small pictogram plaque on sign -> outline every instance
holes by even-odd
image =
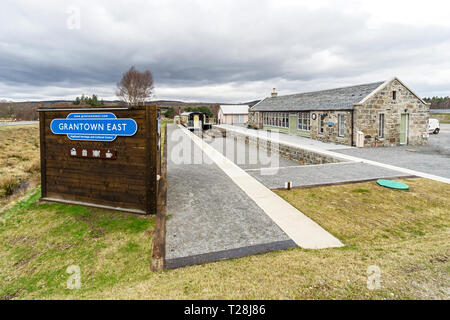
[[[117,151],[113,149],[91,148],[73,147],[69,149],[69,155],[72,157],[84,158],[97,159],[106,159],[113,160],[117,159]]]

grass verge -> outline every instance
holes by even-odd
[[[336,236],[347,245],[343,248],[319,250],[295,249],[161,272],[150,272],[151,236],[147,234],[153,227],[153,219],[80,207],[55,204],[33,204],[39,193],[0,216],[7,223],[0,226],[0,250],[1,280],[0,297],[66,299],[70,298],[109,299],[448,299],[450,295],[449,273],[450,239],[450,185],[424,179],[403,179],[410,187],[411,191],[396,191],[380,187],[374,182],[276,192]],[[71,264],[80,265],[82,286],[81,290],[67,290],[65,269]],[[374,265],[381,269],[381,288],[373,291],[367,288],[367,268]]]
[[[148,272],[151,253],[151,243],[154,219],[149,217],[69,205],[50,203],[34,203],[40,198],[40,190],[31,193],[30,197],[0,215],[0,264],[1,268],[0,279],[0,299],[25,298],[30,299],[46,299],[55,297],[66,298],[81,298],[90,293],[95,295],[107,288],[113,287],[119,283],[135,282]],[[66,283],[70,275],[65,271],[73,264],[81,268],[81,290],[68,290]]]

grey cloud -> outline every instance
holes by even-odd
[[[449,68],[450,53],[441,46],[450,46],[450,28],[446,26],[387,24],[376,30],[367,27],[368,13],[358,12],[349,13],[338,6],[312,10],[302,7],[278,7],[276,1],[195,1],[191,2],[155,1],[98,1],[94,4],[88,1],[8,1],[3,1],[0,16],[0,97],[18,97],[43,90],[39,96],[53,96],[57,98],[76,95],[76,88],[107,91],[113,96],[115,84],[131,65],[153,71],[158,92],[169,92],[168,88],[179,88],[185,95],[172,93],[157,98],[199,99],[203,96],[209,99],[227,99],[238,102],[251,95],[258,99],[277,83],[283,85],[285,90],[295,92],[304,88],[319,89],[321,85],[353,84],[362,81],[379,81],[395,75],[407,75],[420,92],[426,95],[450,86],[450,74],[442,74],[439,87],[420,79],[432,75],[434,70]],[[81,12],[81,30],[67,29],[67,8],[78,5]],[[249,88],[247,94],[230,89],[229,95],[224,96],[221,85],[231,88]]]

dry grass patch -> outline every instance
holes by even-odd
[[[430,118],[433,118],[437,119],[442,123],[450,123],[450,114],[448,113],[443,113],[441,114],[430,114]]]
[[[0,126],[0,209],[8,203],[20,197],[29,189],[34,187],[39,184],[40,170],[39,132],[38,125],[25,125],[23,126]]]

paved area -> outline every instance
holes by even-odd
[[[174,125],[168,125],[168,214],[166,242],[166,259],[170,268],[185,265],[218,260],[232,256],[250,254],[276,248],[280,249],[296,246],[284,232],[277,226],[251,198],[244,192],[196,145],[189,139],[183,139],[184,133]],[[181,161],[180,156],[185,151],[189,154],[186,161]],[[203,159],[192,159],[199,153]],[[180,143],[182,138],[185,143]]]
[[[292,187],[300,187],[331,184],[354,182],[379,179],[389,179],[410,176],[400,172],[382,168],[363,163],[349,162],[342,163],[335,163],[320,165],[290,167],[280,168],[276,170],[270,170],[267,174],[263,170],[253,169],[245,170],[251,175],[270,189],[275,189],[284,188],[286,182],[292,182]]]
[[[320,185],[336,183],[345,183],[384,178],[383,179],[411,175],[392,170],[357,162],[345,162],[337,164],[313,165],[301,165],[298,161],[289,160],[277,154],[273,154],[268,157],[265,151],[257,148],[254,144],[245,144],[244,139],[223,138],[217,135],[215,139],[205,138],[212,147],[219,151],[236,164],[268,188],[273,189],[283,188],[286,182],[292,182],[292,186],[296,187]]]
[[[300,165],[299,162],[282,157],[275,153],[268,154],[265,150],[257,148],[256,144],[247,144],[244,139],[235,139],[231,137],[224,138],[219,135],[215,135],[215,138],[211,138],[205,135],[204,139],[208,144],[221,153],[238,166],[243,169],[255,169],[275,167],[296,167]]]
[[[437,114],[446,113],[450,113],[450,109],[430,109],[430,114]]]
[[[441,132],[437,135],[430,135],[428,146],[404,146],[394,147],[372,148],[358,148],[343,150],[335,150],[337,152],[348,155],[362,158],[402,167],[427,173],[447,178],[450,178],[450,124],[441,124]]]
[[[445,144],[446,139],[445,132],[442,135],[432,136],[431,141],[429,146],[419,147],[406,146],[402,147],[380,148],[362,148],[334,149],[335,150],[325,149],[317,145],[308,145],[304,143],[304,138],[283,134],[279,134],[277,139],[273,141],[329,156],[342,161],[361,162],[374,166],[399,172],[409,175],[413,175],[450,184],[448,156],[439,151],[432,151],[431,155],[426,156],[426,153],[434,148],[442,149]],[[265,131],[245,129],[246,134],[264,139]],[[238,132],[243,132],[242,129],[231,126],[226,130],[234,130]],[[297,142],[291,142],[292,138]],[[272,140],[268,136],[267,140]],[[421,152],[421,148],[426,151]],[[448,130],[444,127],[444,131]]]
[[[310,147],[319,148],[325,150],[334,150],[353,149],[353,147],[332,143],[327,143],[299,136],[280,133],[279,136],[280,142],[286,142],[291,143],[300,144],[306,147]],[[255,130],[233,125],[222,124],[216,126],[225,129],[229,129],[244,133],[253,133],[258,132],[259,135],[263,137],[266,136],[270,136],[270,132],[263,130]]]
[[[428,148],[426,147],[421,147],[423,153],[429,153],[440,154],[450,156],[450,124],[444,124],[440,123],[440,133],[436,135],[432,134],[430,135]]]

